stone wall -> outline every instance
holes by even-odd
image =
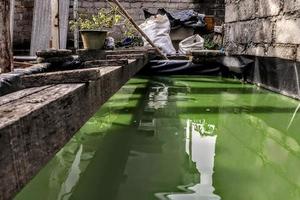
[[[240,54],[260,56],[275,57],[292,60],[300,60],[300,0],[238,0],[240,1],[232,0],[226,0],[225,17],[226,26],[225,43],[227,51],[231,54]]]
[[[159,8],[165,8],[169,10],[174,10],[193,9],[200,12],[209,15],[215,15],[217,18],[217,23],[220,24],[224,21],[225,10],[224,0],[119,0],[138,23],[143,22],[144,18],[142,9],[147,8],[151,11],[155,11]],[[14,43],[15,49],[28,49],[30,44],[31,37],[32,23],[32,17],[34,2],[34,0],[16,0],[15,16],[14,37]],[[104,7],[109,7],[105,0],[79,0],[79,13],[96,13],[98,9]],[[73,0],[71,0],[70,18],[72,18],[73,6]]]

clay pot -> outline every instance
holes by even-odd
[[[82,30],[81,32],[80,30],[81,36],[83,41],[84,49],[103,49],[106,37],[108,32],[107,31],[95,30]]]

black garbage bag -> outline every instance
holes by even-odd
[[[192,62],[188,60],[151,60],[140,73],[142,74],[153,75],[206,75],[217,75],[221,72],[221,68],[220,65],[216,64],[214,66],[202,64],[197,64]]]
[[[195,10],[170,11],[172,12],[167,11],[163,8],[160,9],[158,9],[157,14],[165,15],[167,15],[170,21],[172,30],[173,29],[176,29],[182,27],[191,27],[195,29],[200,29],[206,27],[206,24],[204,19],[205,17],[205,15],[194,11]],[[144,9],[144,14],[146,19],[152,16],[157,15],[153,13],[150,13],[148,10]]]

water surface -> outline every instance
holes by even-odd
[[[173,77],[135,78],[130,81],[99,110],[72,139],[24,189],[15,199],[20,200],[42,199],[47,200],[116,200],[152,200],[156,199],[195,200],[284,200],[300,200],[300,117],[299,112],[300,102],[280,95],[229,79],[189,76],[171,76]]]

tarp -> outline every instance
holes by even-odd
[[[205,27],[206,25],[205,20],[204,22],[205,15],[194,11],[194,10],[171,11],[168,11],[163,8],[162,8],[157,11],[157,14],[166,15],[167,15],[170,21],[172,30],[173,29],[176,29],[183,26],[186,27],[191,27],[196,29]],[[144,14],[146,19],[156,14],[150,12],[146,10],[144,10]]]

